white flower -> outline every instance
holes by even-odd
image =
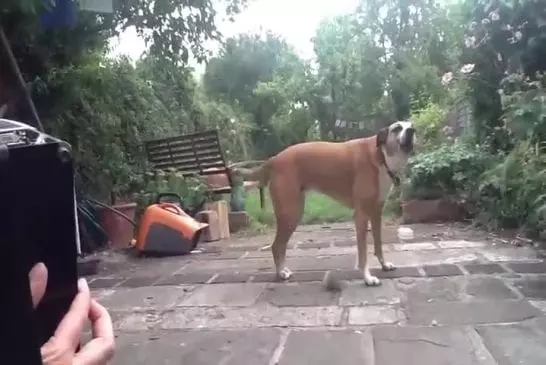
[[[490,22],[491,21],[487,18],[485,18],[482,20],[482,24],[485,25],[489,24]]]
[[[497,53],[497,60],[500,62],[504,61],[503,60],[503,58],[501,54],[499,53]]]
[[[498,21],[500,18],[498,11],[498,10],[495,11],[490,13],[489,16],[490,17],[492,21]]]
[[[230,122],[233,124],[234,124],[236,120],[234,119],[236,118],[230,118]]]
[[[513,27],[509,24],[506,24],[501,26],[501,30],[506,31],[510,31],[512,28]]]
[[[475,37],[473,36],[469,37],[466,37],[465,40],[465,47],[469,48],[473,48],[475,45]]]
[[[460,70],[461,73],[466,74],[471,73],[473,70],[475,66],[474,64],[464,64]]]
[[[441,81],[442,85],[446,85],[450,83],[452,81],[453,77],[453,73],[451,72],[447,72],[442,76],[442,80]]]
[[[518,32],[517,30],[514,34],[514,39],[517,41],[521,40],[522,36],[522,32],[518,30]]]

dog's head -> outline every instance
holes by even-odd
[[[416,140],[415,131],[413,127],[413,123],[410,121],[397,121],[379,131],[376,138],[377,147],[384,146],[388,155],[391,156],[397,153],[401,153],[405,155],[409,155],[413,151]]]

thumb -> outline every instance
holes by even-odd
[[[42,299],[45,293],[47,287],[48,273],[46,266],[42,263],[37,263],[31,270],[29,273],[29,281],[31,292],[33,307],[36,308]]]

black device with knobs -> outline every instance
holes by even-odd
[[[0,281],[5,300],[1,312],[4,316],[3,331],[1,345],[3,354],[14,354],[9,356],[10,364],[32,365],[41,363],[40,348],[53,334],[59,322],[68,310],[77,291],[77,259],[79,248],[79,237],[74,189],[74,170],[71,149],[67,143],[44,134],[27,125],[0,118]],[[43,262],[48,270],[48,281],[45,295],[37,308],[33,308],[28,274],[36,262]]]

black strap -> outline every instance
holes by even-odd
[[[401,182],[399,177],[395,175],[394,174],[389,168],[385,162],[385,167],[388,174],[393,182],[393,183],[395,186],[399,186]]]
[[[387,172],[392,181],[395,186],[399,186],[401,182],[399,177],[394,174],[387,164],[385,157],[381,148],[382,147],[378,147],[379,162],[384,165]]]

